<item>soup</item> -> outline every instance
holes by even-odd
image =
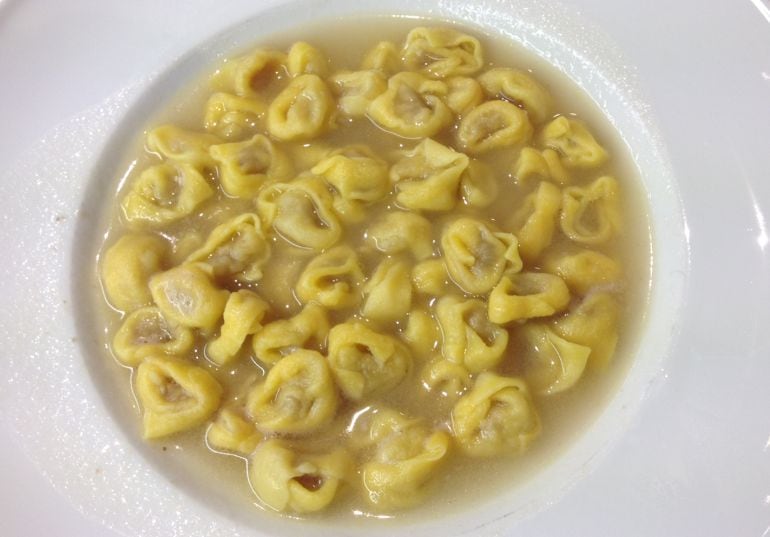
[[[244,500],[256,496],[259,506],[293,516],[393,516],[481,498],[497,487],[521,483],[589,423],[627,365],[642,318],[649,275],[649,241],[645,209],[634,169],[612,130],[571,83],[507,44],[487,39],[478,32],[441,23],[380,19],[327,25],[268,40],[215,66],[148,125],[116,196],[97,268],[109,307],[98,321],[107,327],[105,345],[120,364],[132,369],[131,382],[142,417],[142,435],[160,450],[173,444],[190,466],[225,478]]]

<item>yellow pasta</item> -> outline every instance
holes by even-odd
[[[458,398],[470,388],[472,384],[472,378],[470,373],[464,365],[445,359],[437,359],[430,362],[424,367],[421,378],[423,386],[431,392],[437,392],[444,397],[453,398]]]
[[[264,135],[256,134],[247,141],[213,145],[209,149],[211,156],[218,165],[220,182],[224,191],[230,196],[252,199],[266,183],[277,181],[286,181],[293,177],[293,167],[286,155],[275,147],[273,143]]]
[[[481,86],[474,78],[459,76],[455,76],[446,79],[447,89],[447,94],[444,100],[452,112],[456,115],[463,116],[482,103],[484,99],[484,94]]]
[[[564,168],[559,155],[554,149],[547,149],[540,151],[531,147],[525,147],[521,151],[513,167],[513,176],[518,184],[526,185],[533,179],[549,180],[564,186],[572,181],[570,173]]]
[[[460,121],[457,134],[460,146],[469,153],[478,154],[499,148],[510,147],[526,143],[531,139],[533,129],[525,112],[516,106],[506,101],[488,101],[474,108],[463,117]]]
[[[215,449],[231,452],[246,456],[252,453],[263,437],[257,430],[253,423],[244,417],[241,410],[230,407],[223,407],[207,431],[206,441],[209,446]]]
[[[298,349],[277,362],[270,370],[264,381],[253,387],[248,396],[246,407],[248,413],[255,422],[259,430],[267,434],[305,434],[314,432],[329,424],[336,413],[338,402],[338,395],[326,360],[322,355],[314,351]]]
[[[225,290],[217,288],[212,281],[213,271],[210,266],[200,263],[187,263],[157,274],[151,278],[149,284],[152,297],[166,319],[184,326],[211,331],[218,323],[224,310],[229,293]]]
[[[258,360],[267,365],[273,365],[285,356],[299,349],[321,350],[325,345],[330,326],[329,320],[324,308],[314,303],[309,303],[302,311],[293,317],[274,321],[266,325],[257,333],[253,337],[253,351]]]
[[[342,235],[342,228],[338,217],[333,210],[333,199],[322,178],[310,175],[303,175],[288,183],[276,183],[261,190],[257,202],[257,210],[265,225],[270,226],[285,239],[294,245],[315,250],[322,250],[336,243]]]
[[[444,211],[452,209],[457,201],[459,184],[463,173],[468,166],[469,160],[467,156],[428,138],[422,141],[410,151],[405,152],[403,157],[391,167],[390,178],[395,184],[396,200],[402,207],[415,210]]]
[[[420,69],[427,74],[441,78],[458,75],[471,75],[478,71],[483,64],[482,46],[476,38],[449,28],[435,27],[419,27],[410,31],[406,38],[403,54],[405,63],[409,68]]]
[[[561,338],[545,325],[532,323],[522,326],[518,330],[527,345],[527,349],[524,354],[524,375],[527,382],[538,395],[550,395],[560,393],[573,387],[580,379],[584,371],[591,351],[590,347],[574,343]]]
[[[369,118],[382,128],[395,134],[408,138],[431,137],[449,125],[453,119],[452,112],[443,100],[449,90],[444,82],[430,79],[418,73],[408,72],[401,72],[388,78],[387,89],[373,100],[368,107],[367,112]]]
[[[382,261],[364,286],[363,291],[365,298],[362,310],[364,316],[375,321],[386,322],[393,322],[403,318],[410,311],[412,300],[412,293],[410,267],[406,262],[394,258],[390,258]]]
[[[388,168],[387,163],[375,156],[370,149],[362,145],[344,147],[331,152],[329,156],[318,163],[310,170],[313,174],[321,176],[333,187],[336,194],[333,201],[333,208],[339,216],[347,221],[359,221],[365,217],[365,206],[384,198],[389,189]]]
[[[506,68],[494,68],[487,71],[478,77],[478,81],[488,96],[503,99],[521,105],[527,112],[533,124],[539,124],[550,116],[553,104],[551,96],[546,89],[527,73],[516,69]]]
[[[263,441],[256,449],[249,460],[249,473],[250,483],[255,493],[266,506],[276,511],[300,514],[316,512],[325,508],[334,500],[340,486],[348,479],[352,464],[346,452],[340,448],[325,454],[301,453],[293,450],[285,443],[277,439]]]
[[[538,317],[546,317],[563,310],[569,304],[570,298],[569,290],[563,280],[559,276],[540,272],[523,272],[507,276],[503,276],[499,284],[494,287],[489,295],[488,304],[488,312],[490,320],[499,324]]]
[[[489,166],[478,160],[472,159],[461,177],[460,186],[460,194],[465,204],[470,207],[479,208],[483,208],[487,207],[496,201],[498,194],[498,185],[497,180]]]
[[[437,301],[435,309],[442,333],[442,353],[445,359],[463,366],[472,373],[477,373],[494,368],[503,358],[508,342],[508,332],[503,328],[489,319],[486,305],[483,301],[475,299],[463,299],[456,296],[444,296]]]
[[[365,54],[361,65],[362,69],[371,70],[377,70],[385,74],[391,74],[400,70],[402,65],[401,55],[398,49],[394,43],[387,41],[381,41]]]
[[[163,239],[155,235],[145,234],[125,234],[104,252],[101,268],[101,279],[105,294],[111,305],[120,310],[128,312],[151,303],[152,299],[148,283],[151,276],[162,270],[168,253],[168,245]]]
[[[518,251],[518,241],[513,234],[493,231],[483,222],[469,218],[458,218],[445,227],[441,236],[441,247],[447,270],[453,281],[468,294],[485,294],[496,285],[505,271],[514,273],[522,269],[522,263]]]
[[[620,284],[622,277],[622,270],[618,261],[602,253],[590,250],[582,249],[574,252],[560,252],[550,255],[546,255],[543,261],[543,265],[546,271],[559,275],[566,283],[570,289],[580,295],[586,295],[593,289],[599,287],[612,288]]]
[[[226,365],[236,358],[247,337],[261,330],[262,326],[261,321],[269,309],[269,304],[253,292],[246,289],[242,289],[229,295],[223,314],[224,320],[219,336],[208,343],[205,350],[207,357],[219,366]]]
[[[267,127],[270,135],[280,140],[290,140],[307,139],[317,136],[328,128],[334,104],[330,90],[319,76],[312,74],[302,74],[293,79],[290,83],[270,104],[267,114]]]
[[[513,230],[518,240],[520,257],[527,263],[534,263],[543,251],[550,245],[558,223],[561,204],[561,193],[557,186],[545,181],[540,183],[538,189],[524,199],[523,205],[514,216],[514,225]]]
[[[186,262],[203,262],[210,266],[216,277],[229,277],[249,282],[256,282],[262,278],[264,265],[270,257],[270,246],[263,234],[259,217],[251,213],[244,213],[214,228],[202,246],[189,254]]]
[[[322,52],[308,43],[303,41],[298,41],[293,44],[289,50],[287,60],[287,68],[290,75],[296,77],[305,74],[312,74],[323,78],[328,75],[329,67],[329,61]]]
[[[440,259],[429,259],[415,265],[412,270],[412,283],[414,288],[417,292],[432,296],[440,296],[444,294],[453,287],[450,282],[449,275],[444,261]]]
[[[592,348],[587,367],[600,371],[605,369],[613,358],[618,340],[618,321],[620,309],[616,299],[610,293],[596,292],[587,296],[565,316],[554,321],[553,328],[556,333],[566,340]]]
[[[412,350],[415,356],[426,357],[432,354],[436,349],[441,338],[440,331],[437,322],[427,311],[419,309],[415,309],[408,313],[407,324],[402,336]]]
[[[454,437],[461,450],[468,455],[474,457],[488,457],[501,454],[516,454],[525,451],[540,433],[541,425],[525,382],[519,378],[504,377],[490,372],[484,372],[478,376],[471,390],[457,401],[452,411],[452,425]]]
[[[206,103],[204,117],[204,127],[206,131],[228,140],[241,138],[247,135],[254,135],[262,125],[267,108],[265,102],[252,98],[239,96],[224,92],[218,92],[211,95]]]
[[[562,154],[563,162],[568,166],[576,168],[595,168],[605,163],[608,158],[607,153],[580,121],[559,116],[544,126],[539,135],[539,141],[541,145],[557,150]]]
[[[361,474],[368,501],[379,510],[387,511],[411,506],[421,501],[426,493],[426,487],[449,451],[449,435],[442,431],[432,431],[418,419],[411,419],[395,411],[384,408],[378,410],[372,418],[368,433],[367,443],[376,447],[372,459],[362,465]]]
[[[347,398],[356,401],[373,394],[379,394],[389,391],[402,381],[411,368],[411,357],[408,349],[395,338],[378,333],[359,321],[349,321],[335,326],[329,331],[328,359],[332,372],[339,388]]]
[[[336,73],[330,77],[329,82],[331,91],[337,99],[337,107],[343,115],[353,118],[361,118],[365,117],[369,106],[374,99],[386,91],[387,87],[387,79],[381,72],[373,69],[366,69],[358,71],[343,71]]]
[[[212,85],[216,90],[232,92],[241,97],[260,97],[262,91],[268,88],[276,81],[286,76],[287,72],[286,62],[287,58],[286,54],[277,51],[264,49],[257,49],[252,52],[241,57],[225,61],[211,78]]]
[[[131,185],[121,204],[123,215],[128,223],[138,226],[157,226],[179,220],[189,215],[203,202],[213,196],[214,191],[198,170],[193,165],[182,163],[164,163],[146,168]]]
[[[572,186],[564,189],[562,196],[562,207],[560,221],[562,231],[572,240],[582,244],[595,245],[605,243],[616,235],[620,230],[621,222],[618,186],[617,182],[612,176],[602,176],[585,187]]]
[[[433,253],[432,227],[430,221],[416,213],[405,211],[389,211],[383,216],[374,221],[367,231],[367,238],[372,241],[378,250],[388,255],[392,255],[404,252],[409,252],[418,260],[430,257]]]
[[[200,171],[213,167],[213,163],[208,150],[211,145],[219,143],[219,139],[211,134],[188,131],[172,125],[162,125],[151,130],[147,133],[146,144],[148,150],[176,163],[188,165]]]
[[[346,246],[338,246],[319,255],[309,262],[301,274],[296,286],[296,295],[304,303],[315,301],[330,309],[339,309],[353,306],[362,298],[359,288],[365,279],[356,254],[352,249]]]
[[[145,438],[152,439],[167,436],[200,426],[218,409],[223,387],[204,369],[170,357],[147,356],[138,367],[136,374],[136,392],[143,409],[143,433]]]
[[[123,364],[131,366],[138,366],[144,357],[154,355],[184,356],[193,349],[194,339],[191,330],[186,327],[167,322],[159,308],[150,306],[141,308],[131,312],[125,319],[116,333],[112,343],[112,348],[115,355]]]

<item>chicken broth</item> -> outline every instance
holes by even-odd
[[[414,517],[480,501],[502,487],[520,486],[590,425],[627,370],[645,313],[651,257],[645,201],[637,173],[622,141],[581,90],[556,70],[505,40],[441,21],[376,18],[321,24],[267,39],[213,67],[148,124],[104,224],[108,234],[99,254],[98,272],[104,291],[94,331],[106,326],[104,348],[132,372],[130,382],[142,420],[141,435],[159,451],[173,446],[174,465],[192,469],[230,500],[298,517]]]

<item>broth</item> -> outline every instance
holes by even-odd
[[[415,509],[394,513],[397,518],[407,520],[456,510],[458,505],[468,508],[504,487],[520,486],[534,473],[556,457],[588,427],[621,382],[633,356],[637,337],[644,320],[650,277],[651,255],[646,203],[638,173],[623,142],[592,101],[574,83],[542,61],[506,40],[457,26],[482,40],[487,68],[500,66],[524,69],[550,90],[559,114],[583,120],[612,157],[598,169],[574,173],[573,184],[582,185],[596,177],[607,174],[619,178],[624,232],[598,249],[621,261],[624,271],[624,289],[615,295],[620,300],[619,342],[611,367],[600,373],[588,370],[574,388],[558,395],[533,396],[543,431],[527,452],[517,456],[482,459],[464,456],[456,448],[450,451],[446,461],[430,483],[426,501]],[[382,39],[400,43],[409,30],[418,25],[433,25],[434,21],[388,18],[342,20],[300,28],[293,32],[263,39],[255,45],[286,51],[295,41],[306,41],[322,50],[331,61],[331,71],[357,68],[365,51]],[[198,474],[200,483],[207,482],[231,503],[258,506],[244,476],[245,458],[229,453],[217,457],[203,440],[205,429],[198,429],[151,443],[152,449],[165,451],[172,446],[177,466]],[[272,261],[265,266],[265,276],[254,285],[230,285],[231,292],[244,286],[254,290],[274,306],[266,321],[293,316],[302,309],[291,289],[282,288],[288,274],[294,277],[314,254],[287,247],[281,237],[272,237],[274,255],[286,257],[286,263]],[[419,140],[400,139],[365,119],[342,122],[342,126],[302,149],[284,145],[296,161],[309,157],[315,147],[324,144],[335,147],[364,142],[392,165],[396,152],[414,147]],[[482,215],[504,230],[532,187],[518,185],[510,174],[516,154],[498,150],[482,155],[499,179],[499,192],[492,206],[479,210],[459,204],[449,215]],[[423,390],[421,383],[422,363],[418,363],[398,386],[376,400],[440,427],[446,427],[447,415],[454,401]],[[148,118],[148,127],[168,122],[191,130],[202,131],[204,103],[209,94],[206,77],[189,85],[158,117]],[[245,387],[264,374],[267,369],[250,358],[250,345],[245,345],[233,366],[217,367],[204,357],[203,342],[199,335],[191,360],[213,374],[231,394],[245,391]],[[127,177],[112,207],[104,211],[104,228],[110,230],[101,252],[106,251],[126,228],[121,219],[119,201],[140,171],[158,157],[142,150],[142,140],[127,151]],[[254,210],[252,200],[233,199],[218,191],[213,199],[202,204],[196,230],[205,238],[225,214],[233,215]],[[382,254],[373,250],[364,230],[390,205],[381,205],[372,211],[364,222],[347,226],[342,240],[361,253],[364,274],[371,274]],[[348,486],[323,515],[325,520],[343,519],[392,516],[372,509]],[[105,359],[109,359],[110,341],[122,321],[122,314],[106,305],[102,293],[95,293],[96,314],[91,321],[94,332],[106,325],[101,342]],[[332,426],[317,435],[315,448],[329,448],[338,442],[338,434],[367,403],[344,402]],[[165,225],[162,233],[182,251],[190,252],[180,241],[187,223]],[[506,352],[514,356],[497,369],[503,374],[520,374],[522,365],[514,360],[517,348],[512,342]],[[442,144],[454,146],[455,127],[441,131],[434,139]],[[398,336],[405,328],[403,322],[380,324],[378,330]],[[347,319],[356,309],[329,312],[332,325]],[[431,309],[430,297],[416,295],[412,305]],[[439,253],[441,225],[433,225],[434,250]],[[424,214],[434,223],[446,222],[448,213]],[[114,368],[122,384],[129,386],[125,368]],[[569,240],[561,236],[554,247]],[[441,21],[435,22],[443,26],[454,26]],[[174,265],[185,256],[178,254]]]

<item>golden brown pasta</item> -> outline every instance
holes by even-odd
[[[104,252],[101,268],[101,279],[105,294],[112,306],[120,310],[128,312],[151,303],[152,299],[148,283],[151,276],[163,269],[168,252],[168,245],[163,239],[156,235],[144,234],[125,234]]]
[[[420,69],[427,74],[441,78],[458,75],[471,75],[478,71],[483,65],[482,47],[479,41],[473,37],[450,28],[434,27],[418,27],[408,33],[403,52],[403,56],[406,66],[415,69]]]
[[[257,134],[248,140],[241,142],[213,145],[209,149],[210,154],[218,166],[220,182],[224,191],[232,197],[253,198],[266,183],[277,181],[286,181],[293,177],[293,168],[290,161],[284,153],[276,148],[268,138],[261,134]]]
[[[310,261],[301,274],[296,286],[297,297],[304,303],[315,301],[330,309],[340,309],[353,306],[362,298],[359,288],[365,279],[356,253],[350,248],[346,246],[338,246],[327,251]]]
[[[583,188],[575,186],[564,189],[562,196],[562,208],[560,222],[562,231],[572,240],[579,243],[593,245],[605,243],[620,231],[621,223],[619,198],[617,181],[612,176],[602,176]]]
[[[112,348],[115,355],[123,364],[131,366],[138,366],[144,357],[153,355],[184,356],[193,348],[194,338],[191,330],[183,326],[168,322],[157,307],[144,307],[133,311],[126,317],[116,333],[112,343]]]
[[[605,163],[608,158],[606,151],[595,139],[582,122],[573,119],[569,119],[564,116],[559,116],[544,126],[539,135],[539,141],[541,145],[557,150],[562,154],[564,163],[568,166],[578,168],[595,168]]]
[[[569,290],[563,280],[559,276],[540,272],[523,272],[502,277],[499,284],[494,287],[489,295],[488,305],[489,319],[500,324],[537,317],[547,317],[566,308],[570,300]]]
[[[497,148],[510,147],[526,143],[531,139],[533,129],[525,112],[516,106],[505,101],[488,101],[474,108],[461,119],[457,133],[460,146],[469,153],[480,154]]]
[[[521,208],[515,213],[513,231],[518,239],[520,256],[526,263],[534,263],[543,251],[550,245],[557,226],[561,204],[561,191],[551,183],[542,181],[536,191],[526,197]]]
[[[301,348],[320,351],[325,344],[330,327],[329,320],[324,308],[314,303],[309,303],[301,312],[289,319],[276,320],[268,324],[253,337],[253,348],[255,356],[264,364],[273,365],[285,356]]]
[[[506,68],[493,68],[478,77],[478,81],[488,95],[496,98],[500,98],[521,105],[527,112],[533,124],[540,124],[550,115],[552,106],[552,98],[545,88],[527,73],[516,69]]]
[[[328,127],[334,105],[333,98],[329,89],[321,78],[314,74],[302,74],[293,79],[290,83],[270,104],[267,114],[267,125],[269,133],[274,137],[280,140],[287,140],[308,139],[319,135]]]
[[[380,263],[364,286],[363,291],[365,298],[361,313],[368,319],[381,322],[393,322],[402,319],[410,311],[412,300],[412,293],[410,267],[405,261],[392,258],[387,258]]]
[[[247,337],[261,330],[262,326],[261,321],[269,309],[269,304],[255,293],[246,289],[242,289],[230,294],[223,312],[224,321],[218,337],[210,341],[205,349],[206,356],[215,363],[221,366],[229,363],[236,358]]]

